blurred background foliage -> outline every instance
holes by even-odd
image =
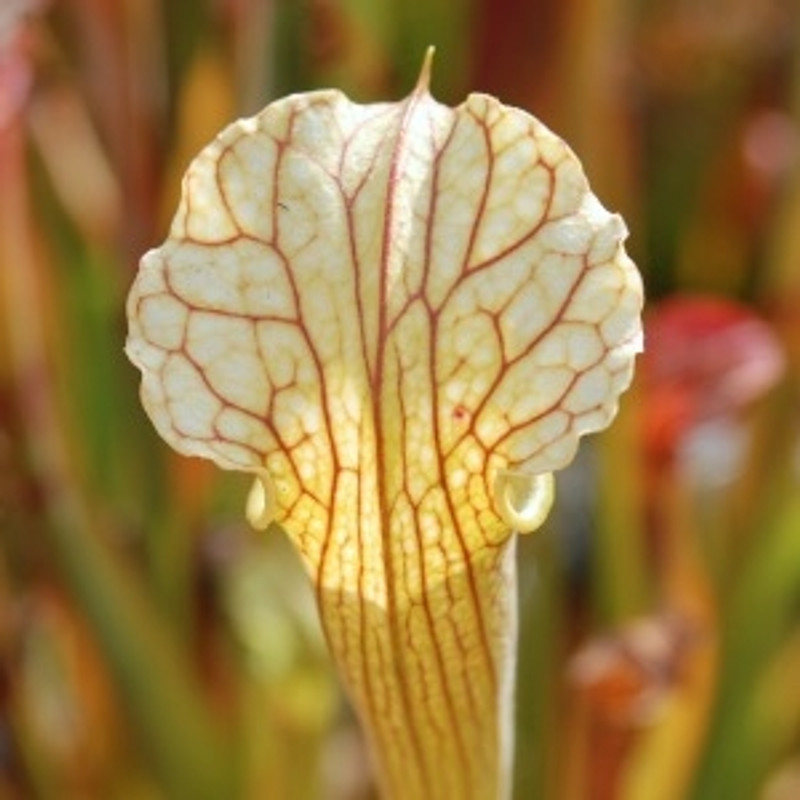
[[[558,506],[543,532],[520,541],[521,615],[515,790],[516,798],[664,800],[791,800],[800,796],[800,454],[800,6],[792,0],[121,0],[3,0],[0,4],[0,798],[263,798],[356,800],[375,797],[362,740],[329,666],[305,577],[279,530],[256,536],[243,524],[244,479],[175,455],[156,438],[137,401],[137,376],[123,356],[125,295],[142,252],[163,239],[187,162],[225,123],[289,92],[334,84],[361,101],[399,98],[411,88],[426,45],[437,45],[433,93],[449,104],[478,89],[531,111],[573,144],[604,204],[624,213],[648,292],[648,350],[614,428],[591,443],[560,481]]]

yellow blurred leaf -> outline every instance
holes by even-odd
[[[31,107],[31,122],[33,135],[55,190],[68,213],[87,240],[109,242],[117,233],[121,209],[121,194],[117,179],[92,122],[83,98],[71,87],[59,86],[40,93]]]
[[[170,158],[163,197],[162,216],[165,220],[169,219],[180,191],[181,177],[187,165],[196,153],[234,114],[235,102],[232,69],[212,47],[201,48],[188,70],[183,80],[179,95],[176,126],[176,140]]]

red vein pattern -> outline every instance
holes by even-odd
[[[129,356],[143,372],[142,400],[160,434],[180,452],[212,459],[222,467],[256,473],[275,517],[296,544],[316,588],[324,628],[346,685],[370,738],[386,797],[499,799],[508,792],[510,702],[516,626],[512,528],[522,516],[497,489],[504,476],[544,475],[569,462],[582,434],[607,426],[631,377],[634,354],[641,348],[639,277],[623,249],[624,225],[593,198],[576,157],[537,120],[488,96],[472,95],[456,110],[431,99],[424,75],[417,90],[402,103],[358,106],[334,90],[291,96],[226,129],[193,163],[185,178],[182,200],[165,245],[146,254],[129,299]]]

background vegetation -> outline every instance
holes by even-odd
[[[257,536],[243,524],[244,479],[177,456],[156,438],[137,401],[137,375],[123,356],[124,298],[142,252],[162,240],[188,159],[235,115],[249,114],[284,93],[335,84],[359,100],[400,98],[412,86],[425,46],[437,45],[433,91],[450,104],[475,88],[532,111],[573,144],[604,204],[623,212],[631,228],[630,251],[643,271],[649,298],[649,349],[615,428],[592,444],[559,483],[558,508],[544,531],[520,542],[522,616],[515,793],[516,798],[666,800],[789,800],[800,796],[800,518],[798,423],[800,384],[800,5],[790,0],[386,0],[4,0],[0,6],[0,797],[70,800],[221,797],[354,800],[373,796],[363,745],[328,663],[304,575],[278,530]]]

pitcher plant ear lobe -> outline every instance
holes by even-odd
[[[275,518],[276,506],[271,481],[267,472],[260,472],[254,479],[246,501],[246,518],[255,530],[265,530]]]
[[[510,793],[511,696],[516,630],[514,534],[539,527],[553,502],[553,472],[569,463],[582,435],[608,426],[631,379],[635,355],[641,348],[642,282],[623,248],[625,225],[592,196],[580,164],[568,147],[536,119],[487,95],[472,94],[455,110],[435,102],[428,92],[432,54],[428,51],[416,89],[402,102],[358,106],[333,89],[292,95],[229,127],[198,155],[185,176],[181,201],[165,244],[145,255],[128,301],[128,355],[142,372],[142,401],[159,433],[179,452],[211,459],[221,467],[255,474],[246,514],[256,528],[277,521],[295,544],[314,586],[327,640],[369,741],[383,795],[406,800],[494,800]]]
[[[541,526],[549,513],[554,500],[554,482],[552,473],[533,475],[505,470],[499,473],[495,482],[495,494],[499,514],[511,530],[518,533],[532,533]]]

